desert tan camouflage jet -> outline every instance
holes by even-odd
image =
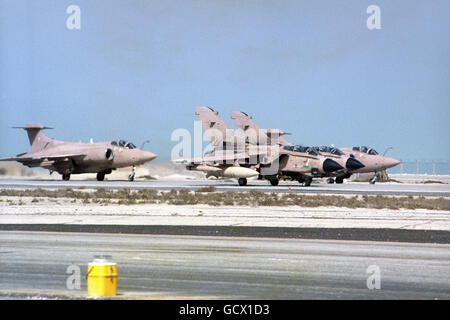
[[[386,149],[383,155],[378,154],[373,148],[369,148],[365,146],[358,146],[360,147],[346,148],[341,148],[342,151],[352,156],[359,161],[364,164],[364,167],[356,170],[353,170],[352,173],[374,173],[374,175],[369,182],[373,185],[379,178],[379,173],[389,168],[391,168],[401,163],[399,160],[385,156],[390,147]]]
[[[331,159],[326,158],[311,149],[306,149],[300,146],[285,146],[280,148],[280,136],[285,133],[278,130],[268,130],[262,133],[246,127],[246,135],[235,136],[234,133],[218,115],[214,110],[208,107],[195,107],[196,113],[202,121],[203,128],[214,149],[202,158],[185,160],[186,167],[190,170],[206,171],[208,175],[214,175],[214,171],[220,176],[237,178],[240,186],[246,185],[249,177],[260,175],[270,181],[272,185],[278,185],[280,175],[288,175],[297,180],[304,182],[307,187],[311,183],[313,175],[336,171],[343,168],[338,163]]]
[[[212,150],[205,153],[202,157],[185,159],[174,159],[175,162],[185,164],[187,170],[201,171],[205,172],[207,177],[212,176],[218,177],[237,178],[240,185],[247,185],[247,178],[260,175],[256,169],[254,164],[249,163],[250,153],[248,149],[242,148],[243,144],[239,142],[232,129],[219,117],[217,112],[208,107],[202,106],[195,106],[195,113],[200,119],[206,136],[209,140],[211,144]]]
[[[5,158],[0,158],[0,161],[17,161],[28,167],[41,167],[49,170],[51,173],[55,171],[62,175],[62,180],[69,180],[71,174],[92,173],[97,173],[97,181],[103,181],[106,174],[110,174],[114,169],[133,166],[133,170],[129,177],[130,182],[134,180],[134,166],[143,164],[156,158],[155,154],[137,148],[133,143],[122,140],[109,142],[87,143],[78,143],[61,141],[49,138],[43,132],[44,129],[53,129],[39,124],[28,124],[24,127],[12,127],[23,129],[27,132],[32,152],[20,154],[15,157]]]
[[[284,176],[290,177],[292,180],[296,180],[306,186],[310,186],[312,182],[313,178],[326,176],[334,172],[340,171],[344,169],[336,160],[325,156],[318,152],[313,148],[300,145],[290,145],[280,147],[280,156],[277,160],[278,164],[274,162],[269,166],[261,164],[260,169],[261,175],[265,178],[269,180],[272,185],[278,185],[279,179]],[[277,174],[275,175],[266,174],[264,170],[275,164],[279,166]]]
[[[310,172],[301,172],[296,168],[300,165],[297,163],[292,164],[288,163],[282,169],[281,174],[292,178],[308,186],[312,183],[312,178],[319,178],[345,175],[349,167],[356,169],[363,167],[360,162],[346,155],[342,152],[335,148],[314,147],[310,147],[299,145],[295,146],[281,137],[278,142],[270,138],[270,132],[283,132],[278,129],[270,129],[264,130],[260,129],[249,115],[243,112],[235,111],[231,113],[231,117],[234,121],[237,127],[245,136],[254,135],[256,130],[256,135],[259,141],[267,141],[267,143],[278,143],[281,147],[280,153],[291,155],[292,161],[303,152],[303,157],[308,157],[311,162],[312,168],[316,168]],[[314,163],[319,157],[332,160],[339,165],[339,167],[330,161],[319,163]],[[278,183],[271,180],[271,183]],[[309,166],[299,166],[304,168]],[[255,140],[250,137],[249,140]],[[280,160],[284,160],[281,156]],[[321,168],[323,170],[317,170]]]
[[[331,146],[314,146],[310,148],[312,148],[323,155],[332,158],[344,167],[344,169],[322,176],[322,177],[328,177],[327,182],[331,184],[335,182],[339,184],[343,182],[345,178],[349,178],[352,172],[359,169],[364,168],[364,164],[354,158],[354,156],[346,154],[339,149]]]
[[[394,166],[401,162],[392,158],[385,157],[386,151],[383,155],[379,155],[375,150],[366,147],[340,148],[325,146],[318,147],[314,146],[309,148],[321,154],[338,162],[343,168],[323,175],[317,175],[314,177],[329,177],[328,183],[343,183],[343,180],[349,178],[354,173],[374,173],[374,175],[370,181],[372,184],[376,182],[379,176],[378,173]],[[236,125],[242,130],[251,127],[259,129],[250,116],[242,112],[232,112],[231,116],[235,121]],[[290,142],[284,141],[283,145],[288,146]],[[270,129],[274,131],[279,129]]]

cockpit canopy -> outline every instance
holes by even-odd
[[[111,141],[111,145],[116,146],[122,147],[130,149],[135,149],[136,147],[132,142],[128,142],[124,140],[119,140],[117,141]]]
[[[344,155],[344,153],[340,150],[338,148],[327,146],[322,146],[318,147],[314,147],[317,148],[319,152],[329,153],[340,156]]]
[[[305,153],[307,153],[311,155],[319,155],[319,152],[316,150],[314,148],[300,145],[297,145],[293,146],[284,146],[283,149],[289,151]]]
[[[359,147],[353,147],[352,150],[357,151],[358,151],[372,155],[378,155],[377,151],[375,149],[369,148],[365,146],[361,146]]]

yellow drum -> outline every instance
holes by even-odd
[[[89,263],[88,268],[87,276],[88,288],[88,296],[115,296],[117,289],[117,268],[116,263],[111,262],[106,259],[102,258],[96,258],[93,262]]]

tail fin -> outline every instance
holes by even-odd
[[[277,143],[283,145],[291,145],[291,143],[287,142],[281,135],[288,134],[278,129],[271,129],[263,130],[259,128],[253,120],[251,116],[243,112],[239,112],[233,111],[231,113],[231,117],[234,121],[238,129],[242,131],[244,135],[248,137],[249,142],[255,144],[260,143],[267,144]]]
[[[234,121],[238,129],[239,129],[245,132],[246,131],[250,129],[254,129],[257,133],[260,129],[255,123],[252,119],[252,117],[247,114],[243,112],[240,112],[235,111],[231,112],[231,117]]]
[[[19,129],[23,129],[27,131],[28,136],[31,147],[33,153],[40,151],[46,147],[46,146],[52,139],[48,138],[42,131],[45,129],[53,129],[53,128],[42,126],[44,125],[40,124],[30,123],[32,124],[28,124],[24,127],[11,127],[14,128]]]
[[[234,138],[234,134],[232,129],[218,116],[218,112],[215,111],[209,107],[201,106],[195,106],[196,115],[200,118],[204,130],[206,135],[209,139],[212,145],[216,147],[221,146],[225,146],[226,142],[231,142]]]

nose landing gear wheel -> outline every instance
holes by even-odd
[[[103,181],[105,176],[105,174],[103,173],[97,173],[97,180],[99,181]]]
[[[377,176],[375,176],[371,178],[369,182],[371,184],[375,184],[377,180]]]
[[[63,174],[62,176],[62,180],[66,181],[70,180],[70,174]]]
[[[134,181],[135,173],[135,167],[133,167],[132,172],[128,177],[129,182],[130,181]]]

